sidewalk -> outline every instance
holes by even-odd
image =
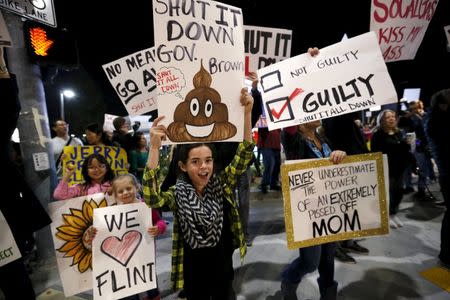
[[[405,195],[400,208],[399,217],[405,222],[404,227],[392,230],[388,236],[367,238],[360,243],[371,250],[369,255],[353,255],[358,264],[343,264],[336,260],[335,277],[339,284],[339,299],[426,299],[431,300],[450,299],[450,294],[422,277],[419,273],[437,265],[437,256],[440,243],[440,226],[442,218],[443,208],[435,206],[430,203],[414,202],[413,194]],[[253,239],[253,246],[249,248],[248,253],[241,267],[237,253],[234,258],[235,276],[235,289],[240,300],[272,299],[281,299],[279,275],[283,268],[298,255],[298,251],[287,250],[286,243],[282,199],[281,193],[272,191],[264,195],[257,190],[257,182],[252,183],[250,219],[250,233]],[[31,276],[40,300],[50,300],[64,299],[55,260],[39,264]],[[177,299],[177,295],[169,290],[171,247],[171,225],[164,237],[157,240],[157,268],[159,288],[163,299]],[[301,283],[297,292],[300,299],[320,299],[316,279],[318,275],[316,272],[306,276]],[[438,199],[443,199],[435,182],[429,188]],[[92,299],[92,293],[84,293],[67,299]],[[165,213],[164,218],[172,222],[170,213]],[[48,289],[53,289],[50,295],[44,295]]]

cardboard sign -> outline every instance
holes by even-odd
[[[98,209],[94,210],[94,227],[98,230],[93,243],[94,266],[93,270],[94,290],[94,299],[118,299],[145,291],[156,287],[155,254],[154,238],[148,234],[147,229],[152,225],[151,210],[145,203],[136,203]]]
[[[0,46],[9,47],[13,46],[12,45],[12,41],[9,32],[2,14],[0,10]]]
[[[291,53],[292,37],[292,30],[287,30],[283,29],[252,26],[244,25],[244,41],[246,57],[245,58],[245,72],[247,76],[249,71],[254,71],[290,57]]]
[[[66,297],[92,289],[92,246],[86,241],[91,237],[94,210],[100,207],[105,207],[114,203],[113,199],[102,193],[99,193],[65,200],[49,203],[49,209],[52,220],[51,228],[54,245],[56,253],[56,258],[58,269],[64,292]]]
[[[124,174],[128,173],[128,164],[127,155],[124,149],[119,147],[101,146],[65,146],[64,151],[65,157],[62,162],[63,164],[63,176],[66,172],[67,164],[71,163],[75,166],[76,170],[75,172],[69,180],[68,184],[70,186],[84,182],[81,172],[84,161],[90,154],[97,153],[103,155],[109,163],[116,176],[117,175]]]
[[[419,2],[414,0],[397,1],[395,0],[372,0],[371,11],[370,30],[376,32],[383,57],[386,62],[414,59],[438,4],[439,0],[423,1]]]
[[[388,204],[386,174],[382,153],[371,153],[367,154],[349,156],[339,164],[334,164],[327,159],[308,160],[303,162],[282,165],[281,169],[287,242],[289,249],[301,248],[330,242],[350,239],[358,237],[381,235],[389,233],[388,218]]]
[[[0,210],[0,267],[5,265],[22,257],[19,249],[12,234],[11,230],[2,212]]]
[[[307,53],[283,61],[258,70],[261,85],[264,108],[268,123],[269,130],[300,124],[366,109],[378,105],[396,102],[397,98],[396,91],[388,72],[374,33],[370,32],[321,49],[319,55],[312,57]]]
[[[140,115],[157,109],[157,104],[155,62],[155,49],[152,47],[129,55],[109,63],[102,66],[107,77],[117,94],[122,101],[129,115]]]
[[[179,6],[175,6],[168,0],[153,0],[153,7],[154,31],[156,49],[157,65],[158,116],[166,116],[161,122],[167,129],[168,139],[167,143],[210,142],[225,140],[230,141],[243,141],[244,108],[240,103],[240,93],[244,79],[244,58],[243,23],[241,9],[215,1],[183,2],[181,10]]]

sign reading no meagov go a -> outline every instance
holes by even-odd
[[[336,241],[366,236],[382,235],[389,233],[388,220],[388,202],[387,183],[387,166],[381,153],[366,154],[349,156],[340,164],[334,164],[327,159],[316,159],[303,162],[299,161],[282,165],[282,176],[285,222],[288,248],[292,249],[306,247]]]

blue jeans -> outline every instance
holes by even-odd
[[[335,285],[334,276],[334,257],[337,244],[333,242],[334,243],[328,243],[316,246],[307,247],[299,249],[300,254],[281,274],[282,279],[287,281],[292,284],[299,284],[301,281],[304,275],[313,272],[318,269],[319,273],[319,277],[318,281],[320,290],[324,290],[329,287]]]
[[[272,187],[278,186],[279,182],[278,177],[279,179],[281,161],[280,150],[276,149],[262,148],[261,152],[263,156],[263,161],[264,169],[262,181],[260,186],[265,186],[269,185]]]

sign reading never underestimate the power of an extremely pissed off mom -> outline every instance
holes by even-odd
[[[115,91],[123,103],[129,115],[140,115],[157,109],[156,85],[155,58],[155,49],[153,47],[129,55],[106,64],[102,66],[104,71]]]
[[[396,102],[397,98],[396,91],[389,75],[374,33],[370,32],[321,49],[317,56],[312,57],[307,53],[294,57],[258,70],[258,74],[262,88],[262,94],[269,130],[305,123],[365,109],[379,105]]]
[[[244,78],[244,42],[242,9],[215,1],[184,1],[177,6],[171,5],[169,0],[153,0],[154,35],[157,61],[156,65],[158,102],[158,116],[166,116],[161,122],[167,129],[168,143],[228,141],[242,141],[244,110],[239,100]]]
[[[288,248],[292,249],[316,245],[334,241],[344,240],[357,237],[387,234],[389,230],[388,223],[388,204],[383,157],[381,153],[371,153],[359,155],[349,156],[340,164],[334,164],[327,159],[309,160],[305,162],[291,163],[282,165],[282,178],[285,220]]]

